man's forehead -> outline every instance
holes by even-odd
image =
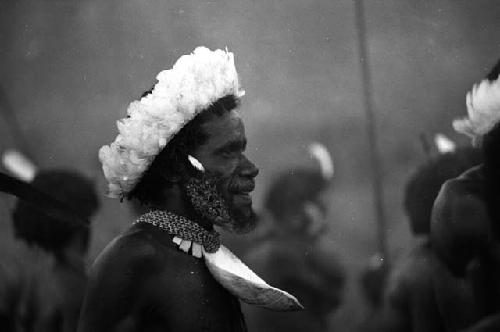
[[[202,127],[208,138],[206,143],[218,145],[234,141],[241,141],[242,143],[246,143],[245,128],[242,120],[238,112],[233,110],[220,116],[214,116],[208,121],[203,124]]]

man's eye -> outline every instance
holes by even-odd
[[[232,157],[235,153],[236,152],[232,151],[226,150],[228,151],[222,151],[221,155],[224,157]]]
[[[221,154],[224,158],[231,158],[236,157],[241,153],[240,151],[230,150],[225,150],[227,151],[222,151]]]

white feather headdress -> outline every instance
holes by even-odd
[[[240,89],[233,53],[221,50],[212,51],[205,47],[197,47],[192,54],[181,56],[171,69],[160,72],[157,77],[157,83],[150,94],[130,104],[127,111],[128,117],[118,121],[117,125],[119,133],[114,142],[99,149],[99,156],[108,185],[108,196],[116,198],[123,197],[133,189],[156,156],[179,131],[200,112],[206,109],[217,100],[228,95],[233,95],[239,98],[244,95],[244,91]]]
[[[484,80],[478,84],[474,84],[472,91],[467,92],[466,101],[467,109],[468,113],[468,117],[453,121],[453,126],[455,130],[470,137],[475,141],[493,128],[498,121],[500,121],[500,80],[496,79],[495,81]]]

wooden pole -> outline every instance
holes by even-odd
[[[382,173],[378,143],[375,114],[374,115],[372,80],[370,69],[369,54],[367,47],[367,42],[364,3],[363,0],[354,0],[355,12],[355,22],[357,34],[360,69],[364,105],[366,116],[366,127],[369,147],[372,183],[376,220],[378,249],[384,258],[386,265],[388,262],[388,253],[386,231],[386,223],[384,207],[384,200],[382,182]]]

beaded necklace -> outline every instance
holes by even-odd
[[[221,245],[220,238],[220,234],[214,230],[215,231],[208,231],[198,224],[186,218],[164,210],[153,210],[141,216],[134,224],[143,223],[147,223],[155,226],[165,231],[171,235],[178,237],[183,240],[191,241],[198,244],[202,245],[206,252],[213,253],[217,251]]]

